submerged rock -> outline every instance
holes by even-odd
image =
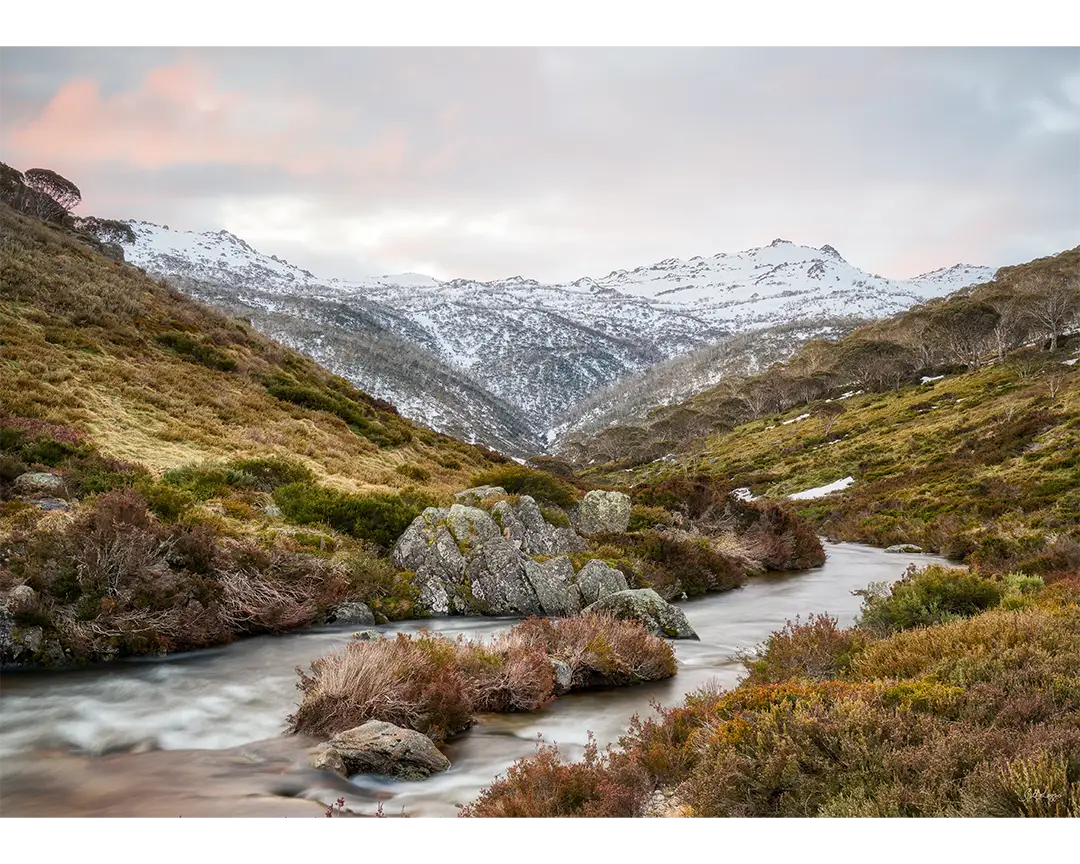
[[[598,490],[590,490],[577,508],[577,529],[586,536],[603,533],[624,533],[629,525],[631,502],[629,496],[623,493]]]
[[[335,735],[326,746],[340,757],[347,776],[362,773],[376,773],[411,780],[423,779],[434,773],[450,768],[450,763],[429,738],[421,733],[378,720],[372,720],[362,725]]]
[[[584,614],[605,612],[621,619],[638,621],[653,635],[674,639],[699,639],[682,610],[666,601],[652,589],[636,589],[610,594],[585,608]]]

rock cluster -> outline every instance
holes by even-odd
[[[396,543],[392,553],[394,565],[415,573],[418,592],[417,610],[429,614],[543,615],[558,616],[573,614],[596,599],[602,584],[615,591],[627,588],[623,574],[600,561],[592,562],[576,574],[568,554],[587,551],[587,542],[571,528],[549,524],[534,499],[524,494],[514,503],[504,498],[495,502],[490,511],[459,502],[448,508],[429,508],[417,517]],[[499,487],[481,487],[458,494],[458,501],[478,501],[506,495]]]

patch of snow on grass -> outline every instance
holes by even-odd
[[[924,376],[920,379],[922,384],[926,384],[941,380],[946,376],[940,375],[938,376]]]
[[[855,482],[853,477],[849,476],[821,487],[812,488],[788,496],[789,500],[802,500],[815,499],[823,497],[834,492],[844,490],[850,486]]]
[[[788,425],[808,418],[811,416],[808,412],[803,414],[789,420],[783,421],[782,425]]]

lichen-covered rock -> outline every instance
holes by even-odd
[[[605,597],[612,594],[625,591],[629,588],[625,576],[622,572],[602,561],[594,559],[587,562],[577,574],[577,586],[583,606],[592,604]]]
[[[336,734],[328,743],[328,747],[339,754],[348,776],[360,773],[374,773],[412,780],[419,780],[449,768],[450,763],[429,738],[421,733],[378,720],[371,720],[358,727]]]
[[[543,615],[563,617],[575,614],[581,610],[580,594],[575,583],[575,575],[570,560],[563,556],[550,559],[541,563],[527,558],[524,562],[524,574],[538,600]]]
[[[446,526],[460,547],[470,549],[493,539],[502,537],[501,531],[490,514],[485,510],[460,504],[453,504],[445,517]]]
[[[555,554],[567,554],[587,551],[589,547],[586,540],[569,527],[557,527],[552,530],[554,543],[553,550]]]
[[[65,481],[58,475],[46,472],[27,472],[15,478],[13,486],[15,493],[20,496],[33,497],[67,498],[67,491]]]
[[[548,657],[552,672],[554,681],[554,694],[557,696],[565,695],[571,691],[573,683],[573,669],[565,662],[556,658]]]
[[[904,543],[906,544],[898,544],[890,546],[883,550],[887,553],[897,553],[901,554],[918,553],[922,553],[923,549],[917,545]]]
[[[620,619],[639,621],[653,635],[674,639],[698,639],[699,637],[690,625],[681,609],[667,602],[652,589],[636,589],[610,594],[585,608],[584,614],[599,613],[609,613]]]
[[[541,603],[525,575],[525,564],[528,560],[511,543],[500,536],[477,547],[466,557],[466,576],[471,594],[480,605],[479,611],[494,615],[513,615],[526,616],[543,614]]]
[[[36,605],[38,597],[37,593],[31,586],[23,584],[15,587],[9,594],[6,602],[6,606],[9,611],[16,614],[30,610]]]
[[[358,641],[363,641],[367,642],[374,641],[380,641],[385,638],[385,634],[380,631],[372,629],[365,629],[352,634],[352,639]]]
[[[586,536],[602,533],[621,533],[626,531],[629,525],[631,502],[629,496],[623,493],[598,490],[590,490],[578,506],[577,515],[577,529]]]
[[[348,771],[345,762],[339,753],[330,744],[322,744],[316,748],[309,754],[308,761],[309,767],[316,770],[325,770],[347,777]]]
[[[520,496],[513,505],[509,500],[495,501],[490,512],[460,502],[449,508],[428,508],[410,524],[392,549],[392,563],[415,574],[414,585],[417,591],[416,609],[420,614],[559,615],[573,614],[583,606],[569,559],[558,556],[588,548],[586,542],[570,528],[556,528],[546,521],[536,501],[528,496]],[[477,487],[472,497],[458,495],[463,500],[476,500],[502,493],[499,487]],[[532,556],[542,556],[552,559],[540,565]],[[594,590],[593,599],[600,595]]]
[[[507,493],[504,487],[485,485],[464,490],[455,494],[455,500],[459,503],[466,505],[475,505],[493,497],[505,497]]]
[[[375,624],[375,617],[370,607],[361,602],[348,602],[340,605],[327,617],[327,623],[360,625],[367,626]]]
[[[392,551],[392,561],[397,568],[418,572],[428,556],[429,548],[435,542],[437,530],[444,521],[449,511],[445,508],[428,507],[418,516],[417,516],[397,541]]]
[[[71,504],[63,499],[47,497],[30,499],[28,503],[38,510],[44,512],[62,512],[71,510]]]

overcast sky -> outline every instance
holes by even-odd
[[[277,254],[322,276],[352,277],[411,271],[440,277],[570,279],[680,257],[736,251],[782,238],[815,246],[831,243],[854,265],[888,277],[907,277],[959,262],[1000,267],[1080,244],[1080,49],[315,49],[13,49],[0,52],[0,159],[18,168],[52,167],[82,187],[81,214],[143,219],[189,230],[230,230],[267,254]]]

